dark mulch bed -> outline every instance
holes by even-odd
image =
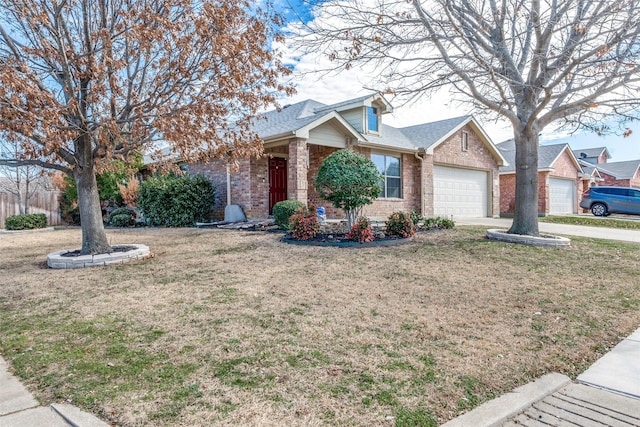
[[[334,232],[336,233],[327,232],[325,233],[319,233],[313,238],[306,240],[299,240],[293,237],[292,233],[288,233],[281,239],[287,243],[305,245],[330,246],[351,247],[373,246],[397,244],[412,240],[410,238],[403,238],[396,236],[391,236],[387,235],[383,232],[374,232],[375,240],[371,242],[355,242],[347,238],[346,233]]]
[[[127,252],[138,249],[134,246],[120,245],[116,245],[118,246],[113,246],[111,247],[112,251],[112,253],[116,252],[120,253],[123,252]],[[65,253],[60,255],[60,256],[65,257],[77,257],[82,256],[81,251],[81,249],[76,249],[78,250],[69,251]]]

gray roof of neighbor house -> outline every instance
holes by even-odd
[[[590,176],[594,174],[599,175],[598,171],[598,167],[595,164],[591,163],[579,158],[577,158],[577,160],[584,173]],[[574,149],[574,153],[575,155],[575,151]]]
[[[553,168],[553,164],[558,157],[569,145],[565,143],[563,144],[543,145],[539,145],[538,154],[538,170],[548,170]],[[512,173],[516,171],[515,146],[515,141],[511,139],[496,145],[508,162],[507,166],[500,167],[500,173]]]
[[[617,179],[630,179],[634,177],[640,167],[640,160],[629,160],[631,161],[614,162],[603,164],[597,165],[598,170],[602,173],[605,173],[614,177]]]
[[[576,149],[572,151],[574,155],[577,159],[590,158],[596,158],[600,156],[604,152],[607,159],[611,158],[611,157],[606,147],[595,147],[597,148]]]

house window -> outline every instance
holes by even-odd
[[[462,136],[461,145],[462,151],[468,151],[468,133],[466,132],[462,132]]]
[[[382,177],[380,184],[381,190],[380,198],[402,198],[401,187],[401,163],[400,158],[386,155],[372,154],[371,159],[381,173]]]
[[[379,132],[378,110],[374,107],[367,107],[367,130],[371,132]]]

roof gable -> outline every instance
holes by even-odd
[[[570,157],[577,170],[582,173],[582,168],[570,148],[568,144],[539,145],[538,152],[538,171],[546,171],[554,169],[554,164],[562,154],[566,152]],[[515,141],[512,139],[497,144],[497,146],[500,151],[507,160],[510,165],[500,168],[500,173],[515,173],[516,169],[516,154]]]
[[[612,176],[617,179],[631,179],[637,176],[638,172],[640,168],[640,160],[629,160],[631,161],[614,162],[608,163],[601,165],[596,165],[600,172]]]

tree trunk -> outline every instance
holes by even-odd
[[[76,183],[78,195],[78,202],[82,232],[82,245],[81,254],[96,254],[109,253],[112,251],[107,239],[104,228],[101,208],[96,179],[95,170],[90,165],[80,170],[74,170],[74,179]]]
[[[515,211],[512,225],[508,232],[512,234],[529,235],[536,236],[539,234],[538,221],[538,150],[539,138],[537,132],[533,131],[524,131],[515,135],[516,159]]]

